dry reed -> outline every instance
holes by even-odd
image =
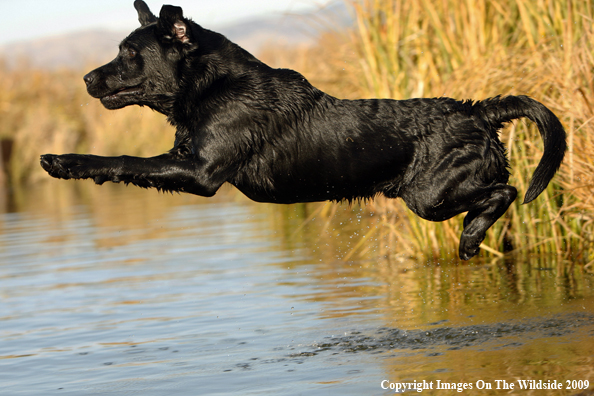
[[[395,98],[422,96],[446,96],[478,99],[501,94],[527,94],[546,104],[561,118],[568,131],[569,151],[560,173],[538,200],[529,205],[521,205],[519,198],[506,214],[489,232],[483,246],[489,255],[499,256],[508,249],[528,253],[555,253],[570,259],[592,259],[592,222],[593,218],[592,193],[592,111],[591,103],[593,78],[592,47],[593,40],[592,19],[593,1],[548,0],[535,1],[519,0],[480,0],[469,2],[426,0],[415,2],[365,0],[353,3],[357,19],[357,28],[351,36],[357,49],[360,81],[370,95]],[[459,236],[462,230],[462,215],[440,224],[426,222],[400,210],[392,201],[378,200],[376,206],[378,211],[406,213],[406,227],[395,236],[400,245],[411,246],[414,255],[436,257],[455,257]],[[523,122],[518,122],[502,133],[502,139],[507,142],[512,168],[511,182],[523,193],[542,152],[542,143],[536,128]],[[388,222],[385,232],[397,232]]]
[[[468,1],[438,0],[403,1],[391,0],[353,0],[348,2],[354,11],[356,26],[348,34],[329,34],[323,38],[318,49],[313,49],[301,57],[306,76],[316,84],[336,96],[350,98],[358,96],[392,98],[429,97],[448,96],[461,99],[481,99],[496,95],[527,94],[544,103],[560,117],[568,132],[569,149],[563,166],[546,191],[530,205],[521,205],[519,198],[489,232],[483,245],[484,255],[499,257],[510,250],[520,254],[551,253],[561,255],[568,260],[593,260],[594,180],[592,105],[594,84],[593,59],[593,1],[549,0],[484,0]],[[441,223],[431,223],[418,218],[405,208],[402,202],[378,198],[369,207],[383,219],[378,233],[391,242],[393,251],[421,258],[456,258],[463,215]],[[542,153],[542,141],[535,127],[524,121],[518,121],[502,132],[502,140],[507,143],[512,171],[510,182],[523,194]],[[348,84],[328,81],[327,75],[340,75]],[[343,37],[342,45],[337,44],[337,37]]]

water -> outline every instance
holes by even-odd
[[[474,386],[467,394],[502,394],[497,388],[522,380],[558,381],[564,386],[554,394],[578,394],[586,379],[594,384],[592,360],[594,356],[594,299],[592,274],[581,266],[555,260],[480,262],[469,265],[388,260],[373,251],[357,261],[341,260],[360,231],[358,222],[342,220],[343,228],[320,221],[303,226],[307,214],[301,206],[276,207],[248,202],[229,191],[211,199],[180,195],[165,195],[130,187],[57,182],[9,199],[0,218],[0,378],[3,395],[104,395],[109,394],[174,395],[330,395],[391,395],[390,383],[425,381],[434,387],[424,394],[455,394],[457,390],[437,390],[437,381]],[[523,395],[539,391],[520,390]],[[481,384],[492,389],[476,390]]]

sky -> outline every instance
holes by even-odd
[[[132,30],[138,26],[137,14],[131,0],[0,0],[0,45],[8,42],[24,40],[94,28],[102,28],[112,30]],[[326,4],[328,0],[170,0],[145,0],[152,12],[157,16],[162,4],[172,4],[183,7],[185,16],[204,26],[215,27],[221,26],[252,17],[288,13],[296,13],[314,9]]]

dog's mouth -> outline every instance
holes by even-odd
[[[140,86],[135,86],[133,87],[129,87],[123,88],[109,94],[100,97],[100,101],[106,108],[111,109],[115,109],[120,108],[135,102],[137,98],[141,95],[143,91]]]
[[[102,97],[101,100],[111,100],[116,99],[120,97],[127,96],[134,96],[140,94],[142,90],[139,86],[135,86],[133,87],[123,88],[115,92]]]

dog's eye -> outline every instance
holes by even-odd
[[[128,48],[128,57],[130,58],[134,58],[137,54],[137,53],[134,49],[130,48]]]

